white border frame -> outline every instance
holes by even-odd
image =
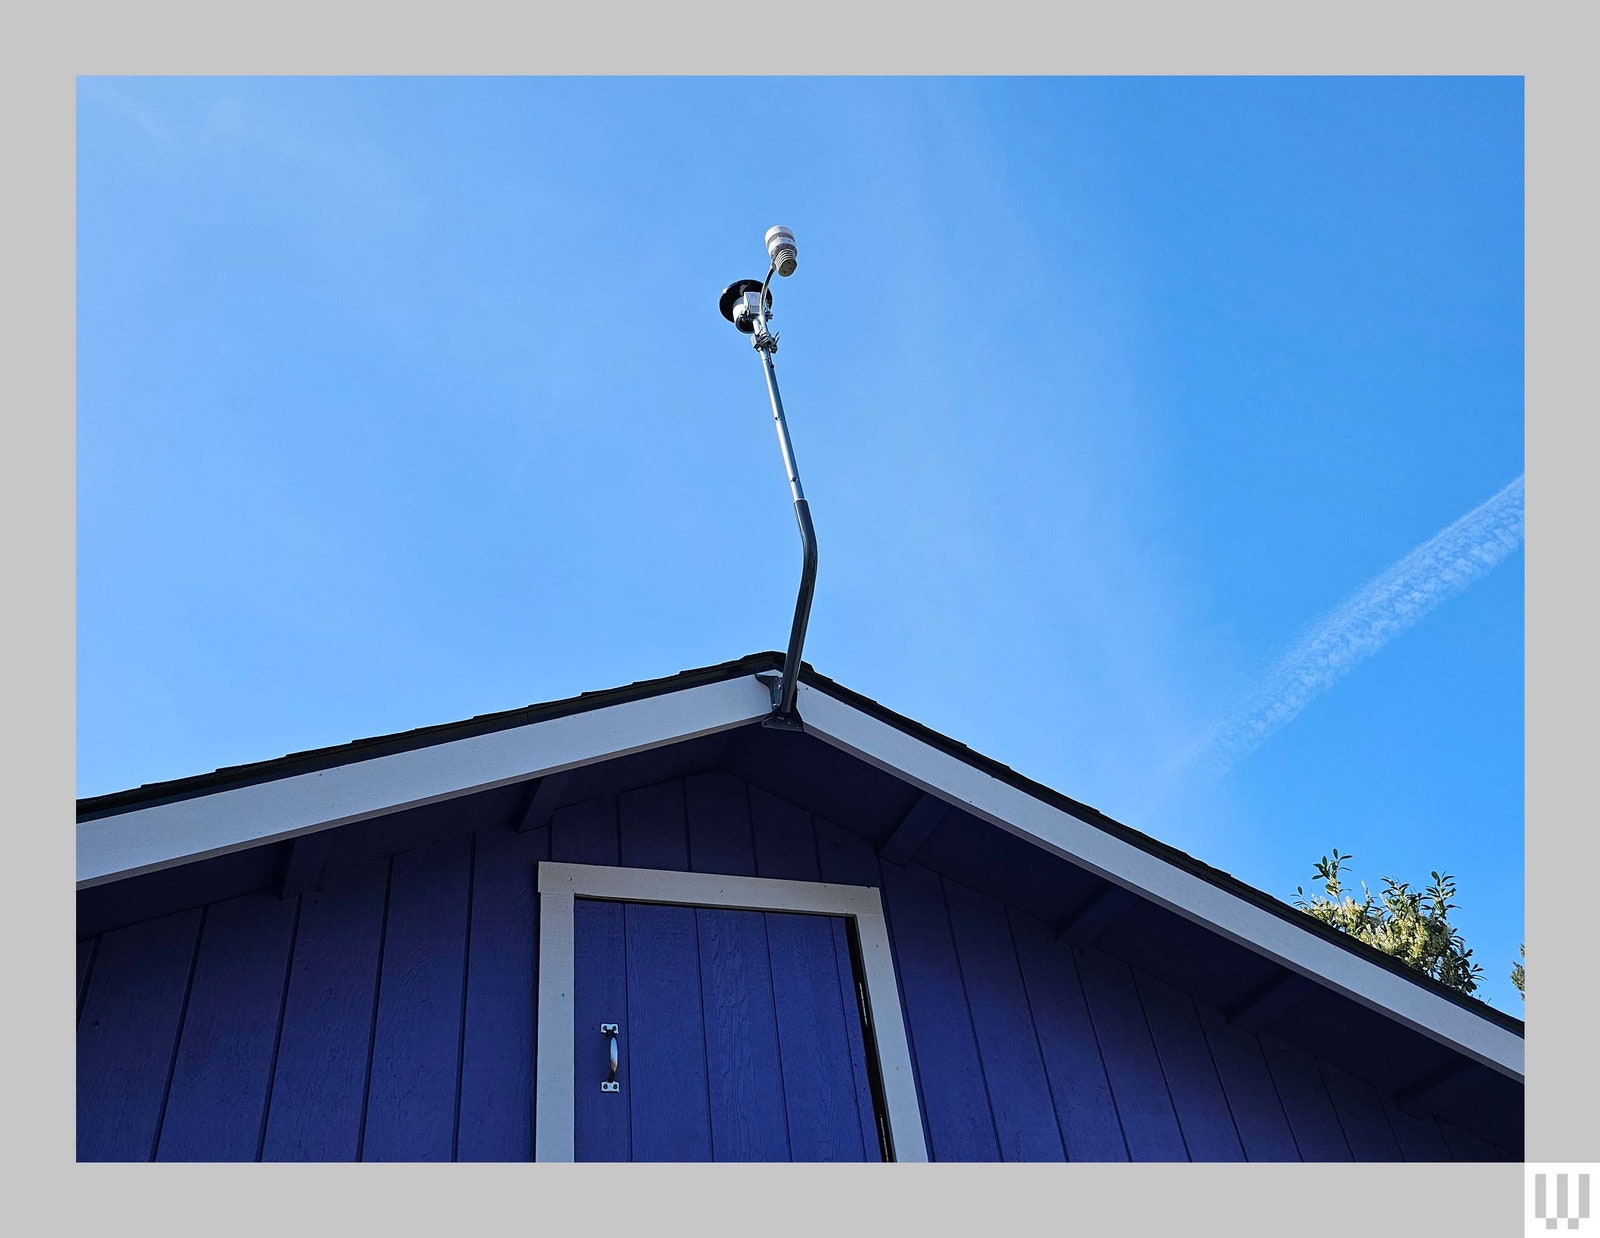
[[[877,887],[541,861],[538,866],[540,916],[535,1135],[535,1161],[572,1162],[575,1156],[574,903],[577,898],[701,907],[839,916],[853,920],[858,934],[871,1028],[879,1064],[892,1159],[901,1162],[926,1162],[928,1158],[906,1032],[881,899]]]

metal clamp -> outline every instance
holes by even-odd
[[[600,1032],[609,1038],[609,1073],[607,1079],[600,1084],[602,1092],[617,1093],[620,1089],[620,1085],[616,1080],[619,1067],[618,1047],[617,1045],[618,1025],[613,1023],[604,1023],[600,1025]]]

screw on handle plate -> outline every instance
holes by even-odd
[[[607,1079],[600,1084],[602,1092],[618,1093],[621,1086],[616,1080],[619,1064],[617,1043],[618,1025],[613,1023],[602,1023],[600,1027],[601,1032],[609,1038],[609,1073]]]

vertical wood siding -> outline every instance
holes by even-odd
[[[654,1034],[630,1037],[628,1106],[634,1111],[632,1158],[647,1161],[710,1161],[712,1142],[709,1066],[704,1042],[705,1019],[696,910],[692,908],[625,904],[622,908],[626,943],[625,972],[630,1024],[652,1028]],[[624,866],[686,871],[689,852],[682,782],[675,781],[624,793],[618,797],[619,856]]]
[[[1106,1067],[1131,1161],[1179,1161],[1190,1159],[1131,968],[1097,949],[1085,949],[1077,955],[1079,973]]]
[[[548,827],[520,833],[506,829],[477,834],[468,943],[466,1007],[462,1038],[457,1159],[476,1161],[525,1161],[531,1159],[533,1145],[532,1098],[534,1085],[537,976],[536,924],[539,915],[533,874],[539,861],[550,857]]]
[[[741,1095],[737,1081],[743,1077],[781,1078],[780,1051],[765,916],[754,912],[702,909],[696,912],[701,955],[708,961],[703,997],[707,1054],[712,1061],[729,1063],[729,1069],[711,1071],[709,1082],[713,1152],[718,1161],[784,1161],[792,1156],[782,1098],[761,1090],[754,1099]],[[695,778],[685,783],[689,863],[692,870],[742,876],[756,876],[755,850],[746,787],[732,778]],[[739,976],[733,966],[734,961],[743,962],[751,974]]]
[[[761,912],[701,908],[696,912],[700,956],[706,963],[703,979],[704,1038],[707,1061],[714,1064],[707,1077],[713,1156],[718,1161],[789,1161],[794,1155],[787,1128],[787,1109],[773,978],[775,961],[770,952],[766,919]],[[780,1080],[780,1089],[747,1087],[750,1079]]]
[[[328,879],[323,889],[299,897],[300,912],[261,1158],[270,1161],[351,1161],[359,1156],[391,863],[387,859],[367,862]]]
[[[448,839],[393,858],[362,1147],[362,1160],[445,1161],[453,1155],[460,1054],[460,1028],[464,1011],[472,838]]]
[[[320,889],[287,899],[257,893],[113,930],[78,944],[78,1155],[80,1160],[528,1160],[532,1156],[538,911],[534,872],[541,859],[877,885],[882,890],[930,1153],[934,1160],[1506,1160],[1510,1155],[1447,1123],[1402,1112],[1392,1098],[1282,1040],[1229,1025],[1216,1008],[1118,959],[1114,931],[1090,949],[1059,942],[1054,927],[918,864],[881,861],[868,841],[727,774],[711,772],[565,807],[543,828],[520,833],[509,825],[330,870]],[[634,1104],[699,1114],[679,1146],[638,1148],[628,1105],[604,1104],[597,1087],[577,1091],[591,1154],[620,1158],[770,1159],[834,1154],[844,1140],[871,1160],[877,1136],[863,1049],[853,1045],[849,1073],[824,1090],[804,1077],[809,1040],[857,1016],[845,929],[826,919],[579,901],[578,1008],[615,1010],[618,1022],[682,1008],[686,990],[700,1017],[693,1054],[679,1054],[668,1038],[619,1045]],[[755,1071],[784,1073],[785,1125],[744,1115],[716,1065],[742,1053]],[[770,980],[790,957],[814,957],[831,950],[837,983],[795,987],[775,1003]],[[605,1039],[579,1037],[580,1073],[604,1072]],[[661,957],[624,957],[624,929]],[[741,1005],[739,1024],[759,1033],[731,1038],[722,1018]],[[746,984],[718,961],[728,957],[753,970]]]
[[[254,1160],[258,1158],[292,944],[296,906],[269,894],[254,894],[211,905],[199,943],[156,1151],[157,1160]]]
[[[574,1011],[587,1013],[606,1012],[592,1020],[595,1033],[576,1036],[574,1047],[576,1079],[605,1079],[608,1060],[604,1038],[597,1033],[599,1022],[615,1022],[623,1029],[633,1026],[627,986],[623,904],[577,899],[574,909]],[[627,1161],[633,1159],[631,1105],[607,1103],[611,1098],[592,1087],[575,1087],[575,1133],[578,1159],[600,1161]],[[632,1080],[635,1070],[632,1034],[618,1037],[619,1075]]]
[[[1003,905],[960,886],[947,885],[946,900],[962,983],[969,1007],[1001,1159],[1028,1161],[1063,1161],[1064,1148],[1037,1035]]]
[[[97,941],[94,971],[84,997],[77,1038],[77,1120],[78,1160],[86,1161],[154,1160],[204,911],[184,911],[108,932]]]
[[[1057,944],[1045,923],[1012,910],[1009,915],[1013,941],[1020,964],[1067,1159],[1077,1161],[1128,1161],[1129,1152],[1113,1097],[1103,1055],[1072,953]]]
[[[1171,1097],[1189,1159],[1201,1161],[1244,1161],[1242,1144],[1212,1054],[1191,998],[1182,991],[1135,971],[1136,986],[1162,1070],[1162,1076]]]
[[[1302,1158],[1262,1048],[1255,1037],[1228,1024],[1216,1008],[1197,1002],[1196,1009],[1245,1154],[1249,1161],[1297,1161]],[[1451,1159],[1447,1156],[1417,1159]]]
[[[914,1066],[917,1071],[930,1157],[935,1160],[994,1161],[1000,1150],[978,1048],[938,875],[918,868],[902,868],[884,861],[881,865],[881,886],[887,921],[893,926],[897,973],[902,990]]]

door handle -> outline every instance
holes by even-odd
[[[618,1046],[618,1025],[613,1023],[604,1023],[600,1025],[601,1033],[609,1038],[609,1075],[601,1084],[602,1092],[619,1093],[620,1086],[616,1079],[619,1067]]]

